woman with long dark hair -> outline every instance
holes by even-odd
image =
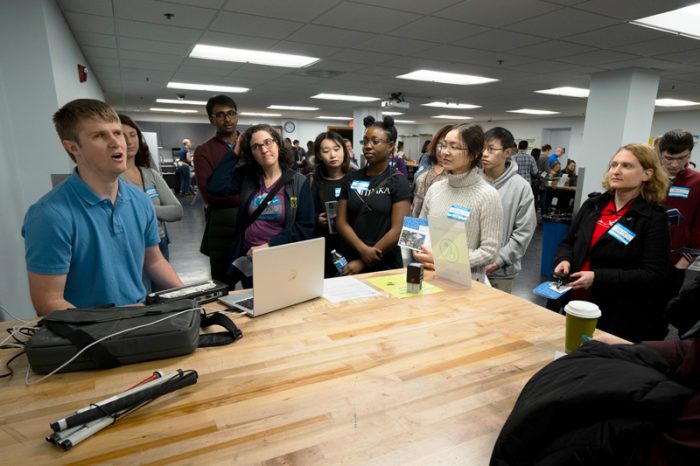
[[[127,115],[119,114],[120,119],[127,146],[127,170],[119,177],[123,180],[129,182],[143,191],[149,198],[154,206],[158,223],[160,242],[160,249],[164,257],[169,261],[169,250],[168,245],[170,241],[164,222],[172,222],[180,220],[184,214],[180,203],[158,171],[153,168],[149,149],[137,124]]]
[[[439,129],[433,136],[427,147],[426,168],[416,174],[413,194],[414,194],[411,212],[412,217],[418,217],[421,211],[424,199],[427,192],[431,185],[445,178],[445,171],[442,162],[442,152],[437,150],[438,145],[444,145],[444,136],[452,129],[452,125],[446,125]]]

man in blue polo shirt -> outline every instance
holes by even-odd
[[[157,222],[152,204],[142,192],[118,179],[126,169],[126,145],[118,116],[110,106],[100,101],[89,99],[77,99],[65,105],[54,114],[53,121],[64,148],[76,164],[76,168],[70,177],[31,206],[26,215],[22,232],[25,239],[25,252],[32,303],[39,315],[68,308],[112,305],[121,306],[140,302],[146,297],[141,277],[144,272],[162,288],[182,286],[182,282],[160,252]]]

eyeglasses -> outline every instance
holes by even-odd
[[[452,152],[455,151],[468,151],[468,148],[456,146],[457,145],[437,144],[435,149],[439,152],[448,151]]]
[[[262,144],[257,143],[253,144],[250,145],[251,149],[251,151],[255,152],[259,151],[263,148],[261,147],[269,148],[275,143],[275,139],[268,138],[263,141]]]
[[[363,139],[359,141],[362,146],[366,145],[370,145],[375,146],[388,142],[387,140],[375,139],[369,139],[363,138]]]
[[[484,148],[484,152],[490,153],[492,154],[504,150],[503,146],[499,148],[491,146],[489,146]]]
[[[232,110],[231,111],[225,112],[218,112],[213,115],[216,119],[223,120],[227,117],[234,118],[237,116],[237,112]]]
[[[689,151],[688,153],[681,154],[680,156],[672,157],[666,154],[662,155],[662,158],[665,162],[670,163],[678,162],[681,163],[685,161],[690,155]]]

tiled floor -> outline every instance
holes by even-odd
[[[210,279],[208,258],[199,252],[199,247],[204,228],[204,216],[203,205],[200,196],[180,198],[184,211],[184,215],[181,221],[166,224],[171,239],[170,250],[170,259],[173,266],[180,276],[184,283],[193,283]],[[521,274],[514,281],[513,294],[541,305],[544,305],[545,300],[534,295],[531,290],[537,285],[543,281],[539,274],[540,268],[540,259],[542,248],[542,228],[538,227],[523,261]]]

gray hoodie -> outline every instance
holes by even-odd
[[[495,261],[499,268],[492,272],[492,276],[500,278],[514,278],[521,269],[521,260],[525,253],[535,231],[537,222],[534,204],[534,198],[530,184],[517,173],[517,163],[509,158],[506,162],[506,171],[494,182],[483,176],[487,182],[497,189],[503,209],[502,233],[501,248]]]

